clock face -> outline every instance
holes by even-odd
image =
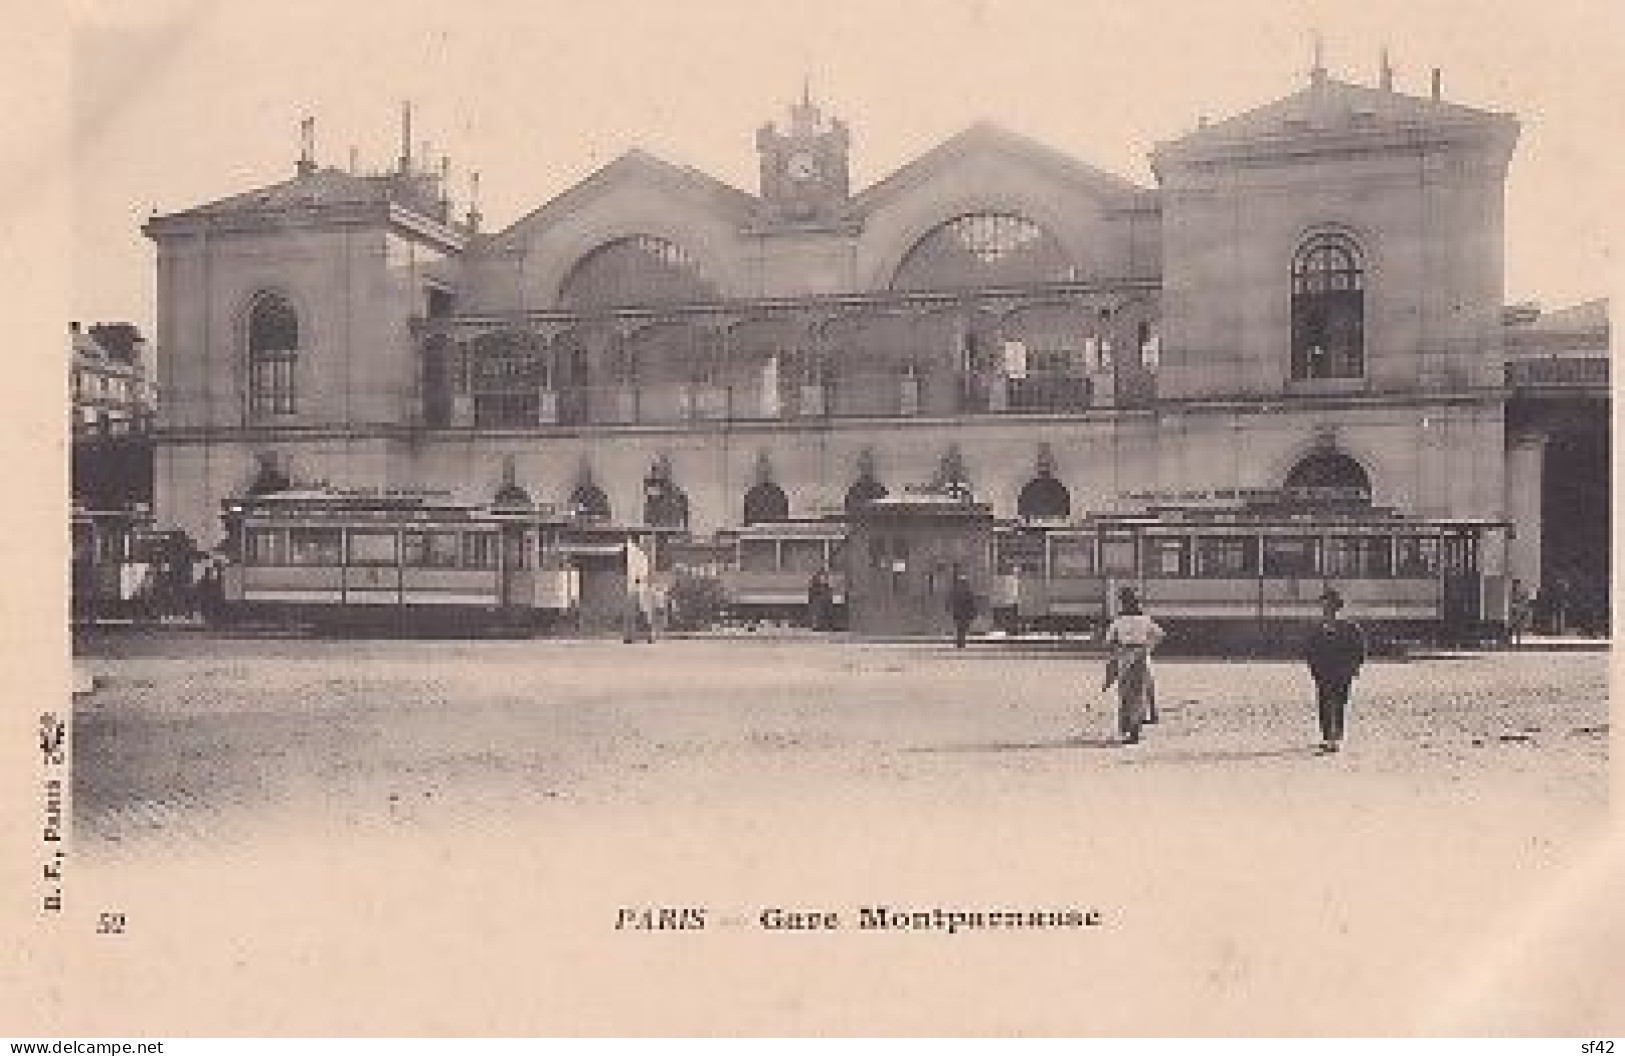
[[[819,168],[817,158],[811,152],[802,150],[791,154],[787,162],[787,172],[793,178],[799,180],[809,179],[817,175]]]

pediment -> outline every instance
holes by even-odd
[[[690,212],[697,210],[739,227],[751,220],[757,198],[699,170],[669,162],[637,147],[623,154],[503,230],[492,235],[487,245],[494,249],[516,248],[531,241],[538,232],[557,222],[574,217],[630,191],[650,198],[669,200],[672,206]]]
[[[1116,205],[1130,205],[1146,193],[1147,189],[1035,140],[985,122],[971,126],[913,160],[857,195],[853,203],[859,214],[871,212],[937,180],[954,179],[968,168],[993,162],[1004,168],[1026,169],[1043,178],[1071,185],[1082,195]]]

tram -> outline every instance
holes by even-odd
[[[831,618],[837,626],[843,624],[847,600],[844,555],[847,525],[837,520],[787,520],[752,524],[718,534],[725,549],[726,563],[721,575],[723,600],[730,617],[740,620],[771,620],[792,623],[810,622],[810,587],[814,576],[823,571],[830,588]]]
[[[145,506],[111,510],[92,510],[76,504],[70,513],[71,571],[70,587],[71,617],[77,623],[162,617],[190,606],[192,543],[182,532],[155,530],[151,513]]]
[[[1504,521],[1418,518],[1370,508],[1306,510],[1264,505],[1225,509],[1159,508],[1137,514],[1097,515],[1060,526],[1007,525],[996,533],[995,621],[1007,630],[1097,630],[1114,615],[1118,588],[1132,586],[1170,635],[1170,644],[1186,651],[1252,649],[1296,641],[1303,623],[1319,614],[1319,597],[1332,586],[1345,598],[1347,616],[1360,622],[1379,647],[1407,641],[1464,642],[1499,640],[1505,633],[1508,594],[1504,573],[1508,524]]]
[[[221,574],[221,597],[216,616],[226,624],[298,625],[321,629],[422,630],[446,633],[531,632],[547,628],[574,612],[579,595],[579,575],[558,545],[567,520],[530,506],[477,505],[455,500],[443,493],[346,491],[322,488],[284,491],[227,501],[223,513],[228,561]]]

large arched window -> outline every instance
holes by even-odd
[[[786,494],[778,485],[769,481],[763,481],[752,487],[744,497],[743,521],[746,525],[787,520],[789,515],[789,506]]]
[[[1284,488],[1290,497],[1299,501],[1321,504],[1368,504],[1371,500],[1371,486],[1369,476],[1359,462],[1340,452],[1328,449],[1315,452],[1300,460],[1287,475]]]
[[[268,292],[259,294],[250,305],[247,322],[249,413],[255,418],[294,414],[296,409],[296,372],[300,335],[297,313],[284,297]]]
[[[715,300],[718,293],[683,246],[666,239],[645,234],[622,238],[603,244],[586,255],[572,269],[562,285],[559,297],[564,306],[581,308],[691,303]]]
[[[687,529],[689,520],[689,504],[687,496],[681,488],[670,480],[652,480],[645,483],[644,523],[650,527],[663,528]]]
[[[1364,270],[1359,246],[1344,234],[1328,233],[1314,236],[1300,248],[1292,264],[1292,349],[1291,371],[1293,380],[1363,377],[1364,371],[1363,340],[1364,294]]]
[[[933,228],[910,248],[894,275],[892,286],[896,289],[923,289],[1012,285],[1068,279],[1071,267],[1061,246],[1051,233],[1026,217],[1010,213],[985,212],[961,216]]]
[[[889,493],[885,486],[870,476],[862,476],[847,489],[844,501],[844,509],[849,513],[853,513],[872,502],[885,498]]]

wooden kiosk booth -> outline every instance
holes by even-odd
[[[850,630],[862,635],[948,636],[953,632],[948,605],[949,589],[956,571],[965,573],[980,604],[976,627],[988,626],[988,601],[993,585],[993,518],[990,507],[949,491],[910,493],[884,497],[859,505],[847,514],[850,527],[846,549],[846,578]]]

